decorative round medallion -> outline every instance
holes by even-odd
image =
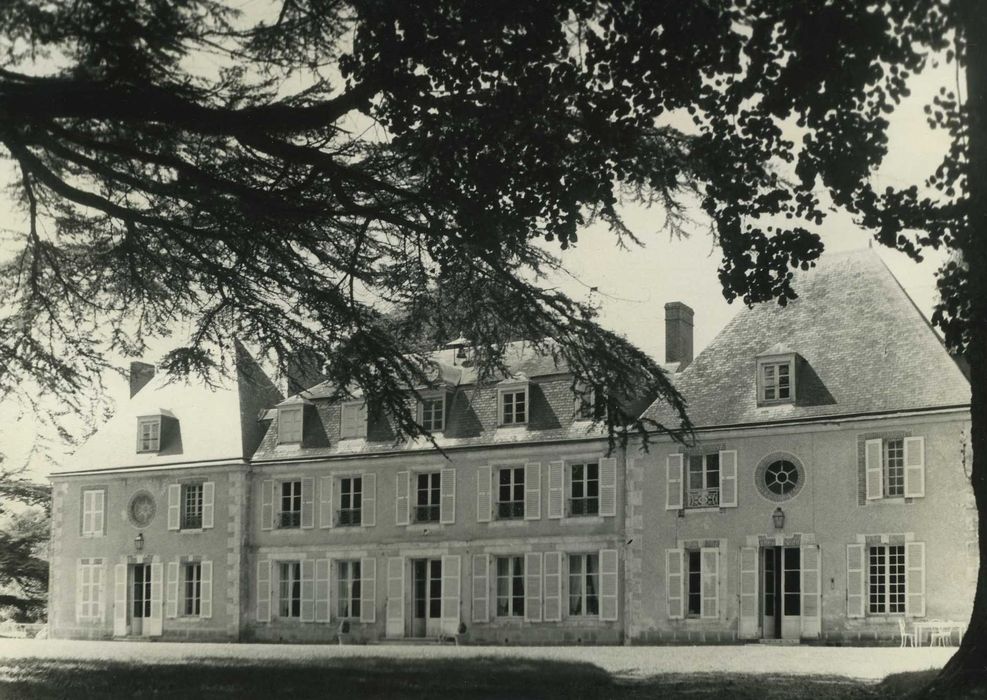
[[[787,453],[779,452],[767,456],[760,461],[755,473],[756,485],[762,496],[772,501],[783,501],[792,498],[801,490],[806,478],[804,468],[800,461],[793,455]]]
[[[132,524],[138,527],[145,527],[152,521],[156,511],[155,502],[152,495],[146,491],[140,491],[131,498],[128,508],[128,516]]]

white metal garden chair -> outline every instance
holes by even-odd
[[[908,632],[906,626],[905,620],[899,618],[898,623],[900,634],[900,645],[902,648],[906,647],[910,642],[913,647],[918,647],[917,632]]]

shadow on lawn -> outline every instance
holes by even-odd
[[[888,697],[882,687],[841,678],[716,674],[670,674],[640,679],[615,678],[592,664],[511,658],[488,658],[417,660],[362,657],[311,661],[256,661],[221,659],[202,659],[181,664],[156,664],[26,659],[0,662],[0,698],[111,698],[124,697],[187,698],[201,697],[216,698],[356,698],[626,698],[630,699],[687,697],[691,699],[766,698],[800,698],[815,700]]]

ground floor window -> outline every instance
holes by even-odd
[[[355,618],[361,616],[361,566],[359,560],[339,561],[338,566],[338,617],[343,618]]]
[[[281,562],[279,568],[279,616],[283,618],[299,618],[301,614],[301,562]]]
[[[901,545],[871,545],[868,550],[868,613],[873,614],[903,614],[905,610],[905,576],[906,572],[905,561],[905,547]]]
[[[184,571],[185,575],[184,598],[184,615],[189,616],[199,616],[201,611],[201,564],[197,562],[193,563],[186,563]]]
[[[599,554],[572,554],[568,556],[569,564],[569,614],[574,616],[599,614]]]
[[[524,559],[520,555],[510,557],[500,557],[496,558],[497,574],[497,617],[524,616]]]
[[[701,550],[686,550],[687,578],[686,582],[687,588],[687,616],[694,617],[700,617],[702,610],[702,583]]]

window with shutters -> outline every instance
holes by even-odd
[[[158,452],[160,448],[161,420],[160,416],[153,416],[138,418],[138,435],[137,452],[141,453]]]
[[[105,531],[105,501],[106,493],[105,489],[87,489],[82,491],[82,512],[81,537],[102,537]]]
[[[720,503],[720,471],[719,454],[715,452],[707,454],[688,456],[688,469],[685,508],[697,508],[718,507]]]
[[[192,483],[190,484],[182,484],[181,489],[181,529],[202,529],[203,502],[203,483]]]
[[[341,416],[340,439],[350,438],[365,437],[367,433],[367,406],[366,401],[357,401],[349,402],[341,404]]]
[[[79,580],[77,586],[79,598],[77,609],[77,620],[83,622],[98,621],[102,619],[103,566],[103,559],[82,559],[79,564],[78,572]]]
[[[415,494],[414,522],[419,523],[440,522],[440,498],[441,472],[428,472],[415,474],[416,483]]]
[[[280,481],[280,496],[277,523],[279,528],[285,529],[300,528],[302,511],[302,480]]]
[[[278,442],[282,444],[302,443],[303,438],[304,407],[300,405],[278,409]]]
[[[702,557],[699,548],[685,551],[686,567],[686,589],[687,607],[686,611],[687,617],[700,617],[702,612]]]
[[[337,613],[340,618],[359,618],[361,614],[361,564],[359,560],[341,561],[337,563],[337,594],[338,598]]]
[[[523,424],[527,422],[528,408],[528,395],[527,386],[499,390],[499,402],[500,408],[499,412],[501,425],[508,425]]]
[[[445,410],[445,393],[443,392],[438,394],[429,396],[423,396],[419,404],[419,421],[422,427],[426,430],[433,433],[444,430]]]
[[[883,441],[882,450],[884,477],[884,497],[903,497],[905,493],[905,472],[904,439],[889,439]]]
[[[904,614],[906,601],[906,566],[904,545],[871,545],[867,550],[868,600],[868,613],[872,615]]]
[[[599,512],[599,462],[574,463],[569,465],[570,473],[570,487],[569,516],[596,516]]]
[[[569,616],[595,616],[599,614],[599,556],[596,552],[586,554],[568,554],[569,568]]]
[[[202,565],[198,562],[185,563],[184,570],[184,594],[183,615],[188,616],[201,616],[202,570]]]
[[[341,526],[359,526],[362,522],[362,477],[342,477],[338,479],[339,495],[339,508],[337,514],[337,524]]]
[[[524,579],[524,556],[496,557],[496,613],[498,617],[520,617],[524,615],[525,594]]]
[[[524,466],[519,466],[498,468],[497,515],[498,519],[522,519],[525,514],[524,505],[525,489]]]
[[[280,618],[301,618],[301,562],[297,561],[290,562],[281,562],[278,567],[279,579],[279,600],[278,613]]]

